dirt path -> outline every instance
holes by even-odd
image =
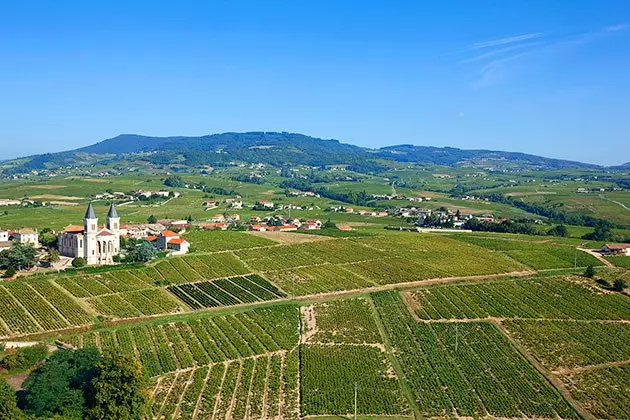
[[[627,210],[630,211],[630,208],[626,206],[626,205],[620,202],[607,198],[602,194],[599,194],[598,197],[603,200],[611,202],[618,205]]]
[[[558,390],[563,396],[576,410],[584,418],[588,420],[593,420],[596,418],[584,408],[578,401],[574,399],[569,391],[562,382],[554,375],[546,369],[529,353],[525,347],[511,337],[508,331],[501,322],[493,322],[510,342],[512,343],[519,352],[541,375],[546,378],[548,382]]]
[[[592,250],[582,248],[578,247],[577,249],[595,257],[596,258],[606,266],[609,267],[616,267],[612,263],[605,258],[599,253]]]

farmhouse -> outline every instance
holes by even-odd
[[[630,244],[606,244],[601,247],[601,252],[607,254],[613,254],[630,256]]]
[[[155,239],[155,244],[158,249],[166,251],[173,255],[179,255],[187,253],[189,248],[189,244],[185,239],[180,238],[179,234],[169,230],[165,230]]]
[[[113,203],[111,204],[107,215],[105,227],[99,226],[97,217],[90,202],[85,214],[83,226],[75,225],[69,225],[58,235],[58,250],[61,255],[74,258],[81,257],[90,265],[100,265],[113,264],[113,257],[119,254],[120,250],[120,219]]]
[[[38,238],[39,240],[38,234],[35,230],[28,228],[24,228],[15,232],[13,236],[15,242],[22,244],[29,244],[34,246],[38,246]]]

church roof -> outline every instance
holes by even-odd
[[[106,229],[103,230],[97,234],[97,237],[106,236],[113,236],[114,234],[110,231]]]
[[[91,203],[89,203],[84,216],[84,219],[95,219],[97,218]]]
[[[84,227],[83,226],[75,225],[69,225],[65,228],[64,228],[63,232],[70,233],[82,233],[84,229]]]
[[[109,218],[117,218],[119,217],[113,202],[110,206],[107,216]]]

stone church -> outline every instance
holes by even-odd
[[[97,217],[90,202],[86,211],[83,222],[83,226],[77,225],[69,225],[58,235],[58,250],[61,255],[74,258],[79,257],[83,257],[88,265],[102,265],[113,264],[113,257],[119,254],[120,250],[119,240],[120,238],[120,219],[113,203],[110,206],[106,219],[106,226],[99,226]]]

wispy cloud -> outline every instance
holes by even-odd
[[[528,42],[530,43],[525,43],[514,45],[508,47],[495,50],[461,61],[461,64],[465,64],[483,60],[512,51],[525,48],[531,48],[543,45],[545,42]]]
[[[488,87],[500,83],[505,79],[507,67],[514,68],[518,59],[520,65],[526,65],[527,61],[520,59],[526,56],[538,55],[552,51],[557,51],[563,48],[575,48],[615,32],[630,29],[630,23],[623,23],[585,32],[563,36],[558,34],[543,36],[543,33],[532,33],[523,35],[506,37],[494,40],[475,43],[469,45],[463,50],[470,52],[480,49],[484,49],[488,51],[459,61],[461,65],[468,65],[476,63],[478,67],[474,71],[473,80],[470,85],[473,89]]]
[[[615,32],[623,30],[630,28],[630,24],[626,23],[621,23],[623,24],[620,24],[609,26],[605,28],[604,27],[604,31],[609,32]]]
[[[472,50],[477,49],[493,47],[502,45],[511,44],[528,40],[541,37],[543,33],[532,33],[516,36],[506,37],[489,41],[475,43],[468,46],[467,50]]]

